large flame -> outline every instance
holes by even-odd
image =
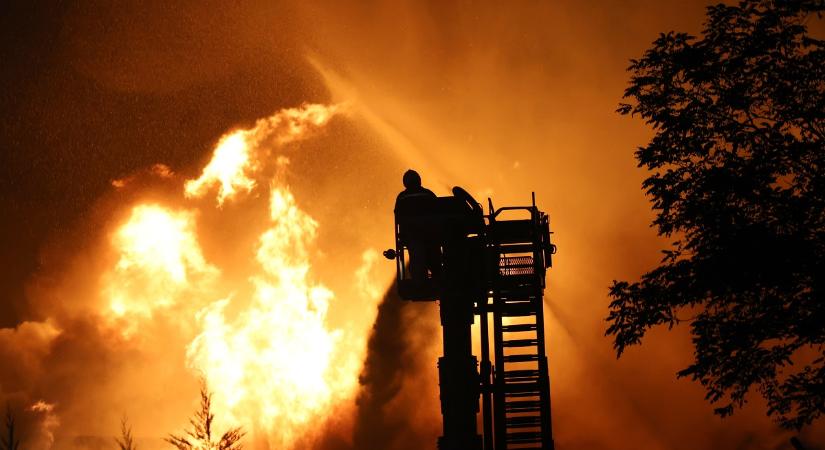
[[[113,244],[118,253],[119,258],[108,280],[106,291],[112,312],[117,316],[123,316],[129,313],[148,317],[155,309],[173,306],[185,294],[218,273],[216,269],[206,262],[196,238],[194,214],[184,211],[175,211],[156,204],[140,204],[133,208],[127,221],[114,233]]]
[[[341,108],[337,105],[308,104],[301,107],[284,109],[270,117],[258,120],[253,128],[234,131],[222,137],[215,149],[211,160],[204,169],[200,177],[186,182],[185,193],[187,197],[202,197],[214,184],[219,186],[217,201],[220,206],[229,198],[241,192],[250,192],[255,186],[254,175],[262,168],[262,163],[269,158],[273,146],[283,145],[307,137],[310,131],[326,124]]]
[[[249,148],[244,131],[237,131],[222,138],[214,151],[212,160],[204,169],[200,178],[187,181],[185,185],[186,196],[199,197],[205,194],[210,185],[217,183],[219,187],[217,200],[220,205],[225,199],[234,195],[240,191],[250,192],[255,185],[255,181],[246,174],[256,168],[250,160]]]
[[[309,105],[283,110],[257,122],[252,128],[233,131],[220,139],[200,177],[184,182],[184,198],[203,197],[215,187],[217,207],[263,186],[269,187],[268,226],[262,229],[249,257],[255,261],[242,285],[221,279],[220,263],[208,261],[200,247],[197,228],[198,210],[151,203],[135,205],[123,224],[113,233],[112,244],[119,257],[104,279],[110,317],[117,319],[152,317],[154,313],[175,311],[181,321],[197,324],[187,351],[187,366],[205,378],[213,392],[216,414],[228,424],[244,426],[248,432],[263,434],[272,446],[289,447],[308,433],[308,424],[320,422],[337,403],[351,398],[357,385],[358,367],[363,350],[352,347],[364,341],[342,339],[342,331],[328,328],[326,314],[334,293],[314,278],[311,266],[314,241],[320,224],[301,209],[282,176],[261,181],[265,166],[273,164],[283,167],[289,160],[274,153],[281,145],[310,136],[310,132],[326,124],[339,108],[335,106]],[[363,279],[364,267],[352,275]],[[172,308],[183,303],[194,308]],[[127,329],[127,337],[135,330]]]
[[[281,443],[289,444],[298,437],[295,433],[314,419],[318,420],[339,395],[351,392],[358,373],[348,364],[334,364],[340,333],[325,328],[325,317],[333,293],[325,287],[310,280],[307,248],[315,237],[317,223],[298,208],[291,193],[284,187],[273,187],[271,194],[272,226],[261,235],[255,257],[262,271],[250,278],[255,288],[253,302],[231,322],[225,317],[225,307],[230,300],[219,301],[204,309],[199,317],[204,329],[189,349],[189,360],[193,367],[201,370],[210,382],[220,387],[215,403],[236,421],[255,427],[275,426],[281,430]]]

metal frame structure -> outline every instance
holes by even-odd
[[[441,321],[444,333],[444,355],[438,361],[444,431],[438,442],[439,450],[483,450],[534,449],[553,450],[548,364],[545,352],[545,330],[543,314],[543,298],[546,270],[556,249],[550,241],[549,217],[537,208],[534,193],[531,206],[511,206],[495,209],[490,199],[488,215],[464,190],[453,190],[462,197],[443,197],[420,200],[410,208],[397,205],[395,226],[396,248],[384,252],[387,258],[396,260],[399,294],[402,299],[414,301],[440,301]],[[439,256],[438,267],[431,267],[423,279],[414,279],[409,270],[413,229],[428,229],[428,245],[437,246]],[[472,353],[470,327],[476,314],[480,318],[480,367]],[[478,435],[476,419],[481,397],[482,435]],[[490,315],[492,319],[493,359],[490,353]]]

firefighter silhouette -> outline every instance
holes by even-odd
[[[437,280],[441,273],[441,249],[434,224],[419,220],[407,220],[399,223],[399,234],[403,242],[407,244],[409,251],[409,269],[412,280],[419,282],[425,282],[429,279]],[[433,212],[434,202],[437,197],[433,192],[422,186],[421,176],[414,170],[410,169],[404,173],[403,180],[404,190],[398,194],[395,206],[396,215],[408,217],[425,217]]]

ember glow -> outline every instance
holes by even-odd
[[[107,298],[107,314],[119,324],[125,339],[138,333],[141,322],[161,313],[182,324],[195,323],[195,330],[186,351],[186,364],[194,374],[201,375],[214,392],[215,414],[227,425],[238,426],[280,448],[289,447],[312,431],[308,426],[323,421],[331,408],[352,398],[355,392],[364,339],[343,339],[343,331],[327,326],[327,311],[336,294],[317,280],[311,264],[317,231],[322,225],[302,210],[282,175],[289,158],[278,153],[282,146],[311,136],[340,110],[337,106],[307,105],[299,108],[286,109],[257,122],[253,128],[233,131],[220,139],[200,177],[184,182],[183,197],[195,200],[215,191],[216,203],[208,202],[200,208],[216,208],[220,218],[226,202],[244,203],[243,194],[262,191],[269,196],[266,227],[259,232],[255,247],[249,249],[249,260],[254,260],[247,277],[239,282],[223,280],[220,262],[205,258],[198,233],[199,202],[183,200],[177,204],[141,203],[134,205],[126,219],[112,235],[111,244],[117,255],[116,262],[103,276],[102,295]],[[266,168],[273,169],[271,179],[260,179]],[[364,284],[365,268],[354,271]],[[350,329],[350,335],[363,335],[367,330]]]

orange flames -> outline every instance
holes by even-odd
[[[214,150],[212,158],[198,179],[186,181],[185,191],[186,197],[202,197],[213,185],[218,184],[217,202],[221,206],[224,201],[240,192],[250,192],[255,186],[254,175],[262,168],[262,164],[270,157],[272,148],[305,138],[309,132],[326,124],[341,108],[337,105],[327,105],[310,104],[302,107],[285,109],[270,117],[258,120],[253,128],[233,132],[222,137]]]
[[[296,433],[313,419],[321,419],[332,402],[352,392],[357,380],[357,368],[343,355],[344,360],[337,360],[336,355],[341,350],[340,333],[326,328],[325,319],[333,293],[322,285],[311,282],[308,252],[318,224],[298,208],[291,193],[284,188],[273,187],[271,194],[272,226],[260,236],[256,256],[261,272],[249,278],[255,289],[251,304],[233,320],[228,320],[224,311],[231,298],[215,302],[200,312],[197,318],[204,328],[188,349],[189,362],[193,368],[201,370],[210,382],[221,387],[215,401],[221,410],[230,413],[233,420],[248,426],[279,430],[282,443],[290,444],[297,437]]]
[[[108,316],[124,326],[123,336],[130,338],[140,323],[158,313],[173,314],[182,323],[196,326],[186,353],[188,368],[203,376],[213,391],[217,418],[268,440],[270,445],[291,447],[327,414],[328,410],[353,397],[362,356],[363,330],[347,330],[359,339],[344,339],[344,331],[332,329],[327,325],[327,311],[336,294],[317,280],[310,263],[319,223],[300,208],[282,175],[263,181],[264,169],[272,164],[281,169],[289,160],[275,153],[280,146],[308,137],[341,110],[339,106],[307,105],[284,110],[257,122],[252,128],[233,131],[220,139],[199,178],[184,182],[184,198],[195,199],[215,191],[219,215],[227,201],[242,201],[242,195],[268,186],[269,194],[268,224],[260,233],[255,247],[249,250],[254,264],[243,286],[222,278],[221,263],[207,260],[199,242],[198,223],[200,212],[191,203],[184,207],[153,203],[137,204],[111,237],[117,260],[104,277],[103,293],[107,300]],[[360,285],[368,285],[364,278],[375,258],[371,252],[365,252],[364,266],[353,274]]]
[[[157,204],[142,204],[134,207],[127,221],[114,233],[113,244],[119,257],[107,283],[106,293],[112,313],[119,318],[128,314],[149,317],[154,309],[171,307],[190,294],[193,286],[198,286],[217,274],[217,270],[206,262],[195,235],[194,214],[184,211],[174,211]]]

